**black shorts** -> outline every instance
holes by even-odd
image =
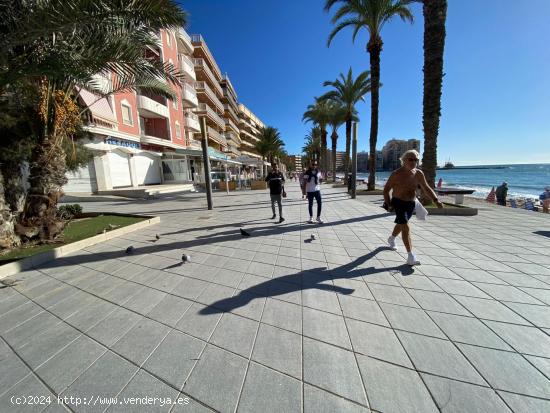
[[[406,201],[396,198],[392,198],[390,202],[391,206],[393,207],[395,211],[396,217],[394,222],[397,224],[407,224],[409,220],[412,216],[415,208],[415,201]]]

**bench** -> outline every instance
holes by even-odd
[[[455,203],[458,205],[463,204],[464,200],[464,195],[469,195],[476,191],[474,189],[462,188],[434,188],[435,192],[439,195],[455,195]]]

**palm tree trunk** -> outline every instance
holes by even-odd
[[[382,43],[381,39],[371,39],[367,47],[370,57],[371,79],[371,115],[370,138],[369,171],[368,186],[368,190],[375,190],[376,159],[376,150],[378,130],[379,95],[380,77],[380,55],[382,48]]]
[[[424,69],[423,118],[424,140],[424,149],[422,161],[422,169],[430,186],[434,188],[435,184],[437,161],[437,142],[441,110],[441,101],[443,74],[443,58],[446,32],[445,26],[447,7],[447,0],[425,0],[423,6],[423,13],[425,22],[424,33]]]
[[[328,163],[327,139],[327,132],[325,127],[321,131],[321,167],[325,174],[327,173]]]
[[[19,237],[15,233],[15,216],[12,214],[7,202],[5,200],[4,182],[2,174],[0,170],[0,251],[4,249],[9,249],[19,245],[20,241]]]
[[[344,161],[344,169],[345,175],[344,180],[346,187],[348,183],[348,174],[350,171],[351,162],[350,161],[351,139],[351,134],[352,122],[351,115],[346,121],[346,149]]]
[[[14,162],[10,161],[2,163],[0,166],[1,171],[0,172],[3,176],[4,182],[3,181],[4,191],[4,199],[11,211],[16,216],[18,215],[23,211],[25,203],[25,189],[23,185],[23,179],[20,159],[18,159]]]
[[[332,147],[332,174],[333,182],[335,182],[336,172],[336,156],[337,142],[338,136],[336,130],[333,130],[331,137]]]
[[[37,145],[31,156],[29,181],[30,187],[23,215],[22,223],[28,233],[36,232],[41,240],[50,240],[56,237],[64,228],[64,223],[57,216],[57,203],[63,194],[62,187],[67,183],[66,172],[66,156],[60,145],[54,144],[55,140],[45,138],[42,144]]]

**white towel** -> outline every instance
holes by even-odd
[[[416,217],[418,220],[425,221],[427,217],[428,213],[428,212],[420,202],[417,198],[415,201],[415,209]]]

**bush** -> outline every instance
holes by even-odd
[[[78,204],[66,204],[68,205],[63,205],[59,207],[58,208],[58,215],[64,219],[71,219],[76,215],[78,215],[82,214],[82,206]]]

